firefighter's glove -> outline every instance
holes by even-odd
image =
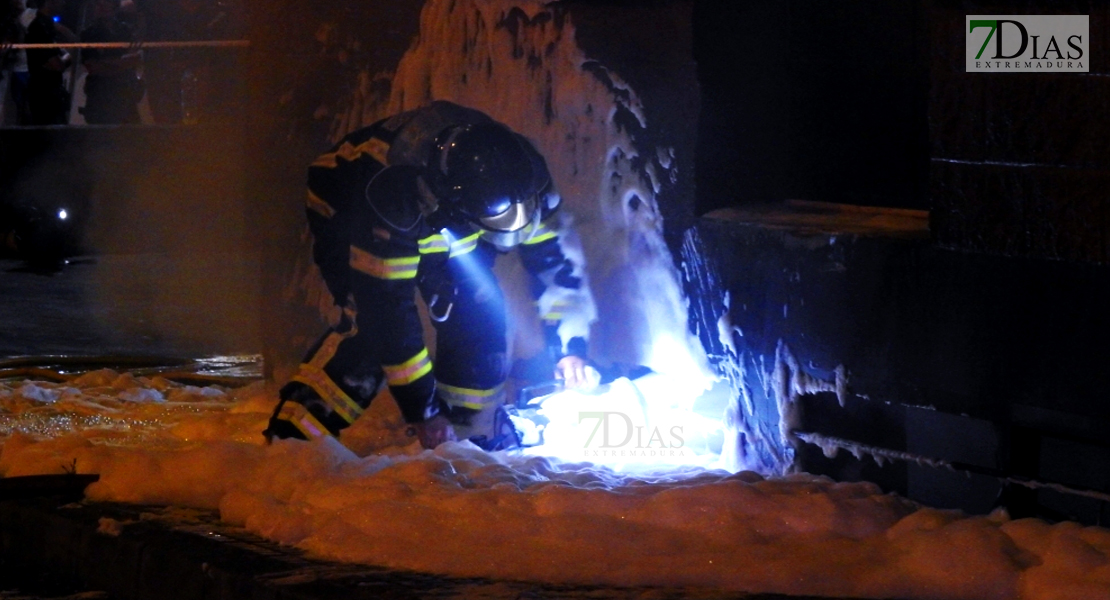
[[[567,355],[558,361],[555,368],[555,378],[564,380],[566,389],[575,389],[586,392],[593,391],[600,383],[600,374],[586,359],[575,355]]]
[[[433,449],[444,442],[457,441],[457,438],[453,426],[443,414],[437,414],[437,415],[422,422],[411,425],[410,430],[410,434],[418,438],[422,446],[426,449]]]

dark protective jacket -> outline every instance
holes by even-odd
[[[48,68],[47,64],[55,57],[60,57],[64,54],[60,49],[44,48],[27,49],[29,78],[27,92],[27,101],[30,107],[33,124],[44,125],[65,124],[68,120],[68,114],[70,98],[64,84],[63,72]],[[53,19],[39,12],[29,26],[25,40],[28,44],[53,44],[58,42],[58,34]]]
[[[422,176],[437,135],[450,126],[491,121],[485,114],[443,101],[426,107],[403,113],[351,133],[310,165],[306,214],[314,237],[314,258],[332,295],[344,309],[344,319],[312,348],[294,379],[282,389],[283,400],[270,431],[281,437],[309,437],[345,428],[368,406],[384,377],[407,422],[420,422],[436,414],[444,405],[475,410],[503,400],[503,386],[507,373],[505,300],[491,268],[498,253],[507,250],[491,243],[492,235],[442,209]],[[587,295],[574,264],[564,256],[552,216],[559,200],[549,184],[543,191],[543,222],[529,226],[529,237],[518,247],[536,299],[554,287],[557,297],[572,299]],[[542,318],[552,359],[564,353],[557,331],[560,320],[577,302],[548,303]],[[419,290],[436,328],[436,362],[432,365],[414,297]],[[298,430],[273,431],[280,420]],[[535,150],[523,137],[524,147]],[[550,180],[545,167],[541,178]]]
[[[138,104],[144,93],[143,80],[138,77],[135,68],[96,73],[88,73],[84,85],[86,100],[82,112],[88,124],[132,124],[140,122]],[[130,26],[114,17],[99,20],[81,33],[81,41],[87,43],[120,42],[134,42],[134,35]],[[89,48],[82,51],[82,61],[88,66],[94,61],[106,61],[119,60],[127,54],[127,50]]]

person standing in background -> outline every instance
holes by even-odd
[[[91,48],[82,52],[82,63],[88,72],[84,86],[86,102],[82,112],[88,124],[134,124],[140,122],[138,104],[144,93],[143,80],[139,78],[137,70],[141,64],[141,53],[119,49],[102,50]],[[130,27],[119,18],[120,0],[93,0],[93,24],[82,32],[80,41],[91,43],[134,41],[134,34]]]
[[[12,109],[9,114],[0,109],[0,125],[6,124],[25,125],[30,123],[30,117],[26,99],[26,93],[29,77],[26,51],[22,49],[10,49],[0,55],[0,107],[6,103],[6,97],[10,95],[11,103],[7,108]],[[9,0],[3,18],[0,22],[0,45],[25,43],[27,28],[38,12],[34,9],[25,7],[23,0]]]
[[[39,125],[67,124],[70,102],[70,96],[64,85],[64,74],[72,62],[72,58],[69,53],[61,49],[51,48],[36,48],[27,50],[29,78],[27,92],[27,98],[32,124]],[[65,5],[65,0],[41,0],[36,16],[29,26],[25,40],[29,44],[55,44],[65,41],[64,34],[56,24],[54,18],[60,14]]]

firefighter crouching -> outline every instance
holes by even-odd
[[[563,255],[553,216],[560,202],[544,160],[528,140],[480,112],[442,101],[383,120],[348,135],[309,166],[307,216],[314,239],[313,256],[333,297],[342,309],[342,319],[311,348],[295,376],[281,389],[279,403],[265,433],[268,438],[313,438],[340,433],[364,412],[384,381],[414,433],[426,449],[457,439],[469,439],[488,451],[519,446],[516,432],[503,407],[508,370],[505,299],[491,269],[497,254],[518,247],[538,305],[552,307],[541,317],[556,374],[573,387],[593,384],[582,352],[567,353],[558,331],[561,316],[591,304],[579,275],[582,269]],[[434,366],[425,345],[414,295],[418,288],[436,329],[436,360]],[[583,339],[573,338],[570,348],[584,348]]]

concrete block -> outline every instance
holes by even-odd
[[[932,157],[973,161],[982,161],[986,154],[985,100],[986,92],[985,82],[974,74],[956,73],[942,73],[933,68],[928,103],[929,133]]]
[[[1110,120],[1106,119],[1110,90],[1110,80],[1071,73],[1029,73],[976,78],[984,83],[985,158],[990,161],[1076,167],[1105,167],[1110,159],[1110,154],[1105,151],[1107,137],[1110,133]]]
[[[1030,255],[1072,261],[1099,262],[1103,260],[1105,240],[1108,231],[1103,222],[1107,180],[1106,173],[1098,171],[1067,169],[1038,168],[1028,170],[1026,179],[1025,220]]]

